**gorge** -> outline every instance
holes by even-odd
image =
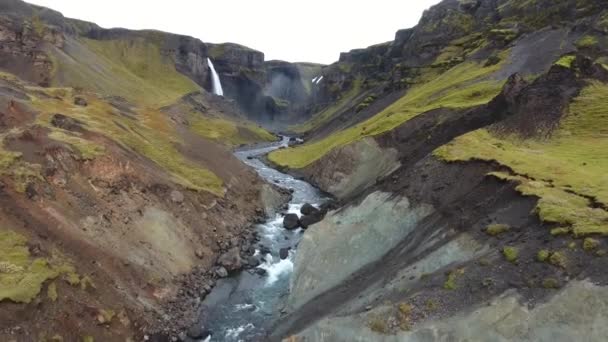
[[[264,53],[235,43],[212,44],[192,37],[151,30],[108,29],[18,0],[0,0],[0,341],[285,341],[289,342],[418,341],[603,341],[607,334],[608,186],[608,3],[599,0],[442,0],[424,12],[417,26],[397,31],[392,41],[344,52],[332,65],[265,60]]]

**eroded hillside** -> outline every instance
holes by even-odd
[[[307,139],[307,143],[271,153],[268,160],[310,180],[342,201],[343,207],[306,231],[298,250],[287,315],[276,327],[276,337],[290,336],[294,341],[509,340],[570,340],[582,337],[600,341],[605,332],[595,324],[606,321],[603,295],[607,283],[600,270],[605,263],[608,210],[603,196],[606,190],[606,91],[608,82],[606,4],[600,1],[468,1],[446,0],[427,11],[417,27],[398,32],[395,41],[343,54],[339,62],[323,69],[326,105],[319,101],[319,111],[310,121],[291,127]]]

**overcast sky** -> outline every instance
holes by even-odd
[[[165,0],[161,1],[143,0],[103,0],[97,1],[75,0],[28,0],[28,2],[52,8],[61,12],[66,16],[94,22],[103,27],[123,27],[131,29],[155,29],[193,36],[212,43],[235,42],[264,52],[267,60],[276,59],[325,63],[329,64],[337,60],[340,52],[393,40],[396,30],[414,26],[425,9],[440,1],[438,0],[350,0],[309,0],[305,1],[271,0],[256,1],[248,0]]]

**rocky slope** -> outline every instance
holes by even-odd
[[[208,94],[207,45],[192,38],[151,31],[103,30],[96,25],[66,18],[56,12],[17,1],[0,2],[0,203],[0,341],[141,341],[145,337],[173,338],[196,318],[201,296],[209,292],[216,278],[227,275],[215,262],[227,253],[248,255],[249,245],[255,238],[251,225],[286,201],[289,195],[268,184],[232,155],[232,148],[241,144],[274,141],[276,137],[248,119],[236,102]]]
[[[342,207],[308,229],[298,250],[287,313],[276,326],[275,337],[296,341],[505,340],[570,340],[584,337],[596,341],[602,340],[605,317],[603,294],[608,284],[601,270],[606,264],[607,207],[606,196],[606,101],[608,82],[606,21],[608,9],[602,1],[445,1],[427,11],[417,27],[397,33],[396,41],[344,54],[339,62],[325,69],[324,97],[333,102],[306,123],[292,128],[307,135],[307,144],[271,153],[268,160],[307,178],[342,201]]]

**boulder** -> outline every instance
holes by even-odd
[[[74,100],[74,103],[75,105],[84,107],[88,106],[88,102],[84,98],[80,97],[76,97]]]
[[[279,252],[279,257],[280,255],[281,260],[284,260],[288,258],[289,254],[289,252],[291,248],[281,248]]]
[[[199,324],[197,324],[192,326],[186,331],[187,336],[193,339],[197,340],[204,339],[208,337],[210,333],[206,330]]]
[[[300,210],[300,211],[302,215],[310,215],[319,211],[320,210],[308,203],[305,203],[307,204],[304,204]]]
[[[219,267],[216,271],[216,275],[220,278],[226,278],[228,275],[228,271],[223,267]]]
[[[240,254],[240,249],[237,247],[233,247],[227,252],[221,255],[218,260],[218,264],[226,269],[226,270],[231,271],[237,270],[242,268],[242,262]]]
[[[79,131],[77,132],[83,131],[83,123],[79,120],[68,117],[62,114],[54,114],[51,120],[51,124],[55,127],[63,129],[69,131]]]
[[[300,223],[299,218],[297,214],[288,214],[284,216],[283,227],[289,230],[298,229],[296,228],[300,227]]]
[[[317,211],[313,213],[312,214],[303,216],[300,220],[300,224],[302,228],[306,229],[310,226],[323,220],[323,216],[322,212],[318,211]]]
[[[174,190],[173,190],[170,195],[171,201],[178,204],[182,203],[184,200],[184,196],[180,191]]]

